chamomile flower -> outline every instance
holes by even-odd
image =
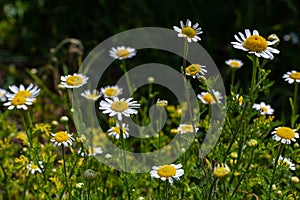
[[[284,166],[290,168],[291,170],[295,170],[296,168],[295,169],[295,164],[291,162],[289,158],[285,158],[280,155],[278,159],[277,166]]]
[[[258,104],[254,104],[252,108],[257,110],[261,112],[259,113],[262,115],[272,115],[274,113],[274,109],[272,109],[270,105],[267,105],[263,102],[262,102]]]
[[[217,102],[214,100],[216,99],[219,102],[217,103],[221,103],[220,99],[222,99],[223,98],[220,93],[220,92],[213,90],[213,93],[214,97],[208,92],[200,92],[202,93],[197,95],[197,96],[202,102],[202,103],[211,105]],[[214,98],[215,96],[215,99]]]
[[[54,137],[49,140],[54,143],[54,146],[61,146],[61,145],[66,147],[71,146],[74,140],[75,140],[72,136],[72,134],[67,133],[69,132],[64,131],[60,131],[56,133],[52,133],[50,134]]]
[[[163,100],[157,99],[156,106],[163,107],[169,106],[168,105],[168,101],[167,100]]]
[[[124,115],[126,117],[130,117],[131,114],[136,114],[139,112],[136,110],[135,109],[140,107],[140,104],[137,103],[137,101],[132,101],[131,102],[132,98],[129,98],[125,100],[125,98],[120,99],[117,97],[113,97],[113,99],[105,98],[105,100],[101,100],[99,108],[101,111],[102,109],[104,114],[109,114],[110,117],[117,115],[118,120],[122,120],[122,115]]]
[[[36,172],[38,173],[42,173],[43,165],[42,166],[42,161],[38,161],[38,165],[33,163],[32,161],[31,163],[27,165],[28,172],[32,174],[35,174]]]
[[[7,106],[8,106],[8,109],[11,110],[15,108],[20,109],[26,110],[28,109],[28,105],[32,105],[35,100],[35,98],[27,98],[23,96],[11,96],[13,97],[8,97],[8,102],[7,102],[2,105]]]
[[[129,137],[128,131],[129,131],[128,125],[124,123],[122,123],[122,127],[120,127],[119,123],[116,123],[116,126],[112,127],[108,130],[108,135],[111,136],[115,137],[116,139],[120,139],[121,135],[120,137],[121,132],[122,132],[124,140],[125,139]]]
[[[79,74],[75,73],[72,75],[61,76],[61,83],[62,87],[67,88],[78,88],[86,84],[89,78],[85,75],[83,74]]]
[[[184,170],[180,168],[183,166],[180,164],[169,164],[171,165],[153,166],[151,171],[150,172],[151,177],[154,178],[159,178],[163,181],[168,180],[171,185],[173,184],[173,179],[177,180],[177,182],[184,173]]]
[[[7,91],[3,89],[0,88],[0,100],[1,102],[5,102],[6,100],[6,95]]]
[[[102,147],[95,147],[91,148],[91,147],[89,148],[85,151],[83,151],[81,147],[78,149],[78,154],[83,157],[85,156],[83,155],[87,155],[88,157],[93,156],[99,155],[103,153]]]
[[[229,59],[225,61],[225,65],[226,64],[233,69],[237,69],[242,67],[244,64],[241,60],[237,59]]]
[[[102,93],[104,97],[107,98],[111,98],[116,97],[122,94],[122,88],[118,87],[120,86],[114,85],[116,86],[108,86],[101,88],[101,95]]]
[[[214,168],[214,173],[213,171],[214,176],[220,179],[228,177],[230,173],[230,169],[227,165],[222,163],[223,164],[217,164]]]
[[[261,57],[272,60],[274,58],[273,53],[278,54],[280,51],[274,48],[270,47],[271,46],[276,44],[278,42],[275,40],[271,41],[267,41],[264,37],[260,36],[257,30],[254,30],[252,35],[250,30],[249,29],[245,29],[245,36],[243,33],[239,32],[239,34],[234,36],[237,41],[230,43],[232,44],[234,48],[243,50],[244,51],[248,51],[249,54],[253,54],[258,57]]]
[[[297,137],[298,139],[299,137],[299,133],[295,131],[297,130],[295,129],[290,129],[292,128],[281,126],[283,127],[279,127],[275,128],[275,130],[270,133],[273,134],[273,139],[277,141],[281,141],[281,143],[286,144],[291,144],[291,141],[295,142]]]
[[[202,65],[196,64],[192,64],[188,66],[185,70],[186,75],[192,76],[194,78],[198,78],[202,75],[206,75],[204,74],[208,71],[205,68],[207,67]]]
[[[91,90],[88,89],[81,93],[81,97],[82,96],[87,99],[95,101],[99,99],[101,96],[100,92],[95,89],[91,91]]]
[[[203,32],[199,26],[199,24],[197,23],[192,26],[192,24],[190,20],[188,18],[185,25],[181,20],[180,23],[181,28],[177,27],[178,26],[173,26],[173,28],[177,33],[178,31],[178,37],[182,37],[186,38],[188,42],[196,42],[201,40],[201,39],[198,35],[202,34]]]
[[[194,125],[194,128],[192,124],[180,124],[178,128],[177,129],[178,133],[182,134],[189,133],[193,133],[195,131],[196,133],[199,129],[199,128],[195,126]]]
[[[109,55],[114,58],[117,59],[121,60],[134,57],[136,54],[136,50],[134,48],[122,46],[118,46],[120,47],[112,47],[110,51],[109,50]]]
[[[282,78],[286,79],[284,80],[286,81],[290,84],[295,83],[293,82],[300,83],[300,72],[293,70],[290,72],[286,72],[288,73],[284,74]]]
[[[34,99],[35,98],[39,95],[40,91],[40,89],[36,86],[31,83],[30,84],[26,89],[24,85],[21,84],[18,88],[16,85],[9,86],[9,90],[13,93],[8,93],[5,95],[9,98],[11,98],[17,96],[21,97]]]

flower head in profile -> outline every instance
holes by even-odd
[[[250,54],[253,54],[258,57],[261,57],[272,60],[274,58],[273,53],[278,54],[280,51],[270,46],[277,44],[276,43],[278,42],[275,40],[271,41],[267,41],[264,37],[260,36],[257,30],[254,30],[252,34],[250,30],[249,29],[245,29],[245,35],[239,31],[238,35],[234,35],[234,36],[237,41],[230,43],[232,44],[234,48],[244,50],[242,51],[246,51]]]
[[[38,173],[42,173],[43,165],[42,166],[42,161],[38,161],[38,164],[34,164],[32,161],[31,163],[27,165],[28,172],[32,174],[35,174],[36,172]]]
[[[220,92],[213,90],[213,93],[214,97],[208,92],[200,92],[202,93],[197,95],[197,96],[202,102],[202,103],[211,105],[215,103],[216,103],[215,98],[219,104],[220,103],[222,102],[219,100],[223,98],[220,93]]]
[[[225,61],[225,65],[226,64],[233,69],[237,69],[242,67],[244,64],[241,60],[237,59],[229,59]]]
[[[125,139],[129,137],[129,132],[128,134],[129,129],[127,124],[123,123],[122,122],[122,127],[120,127],[119,123],[116,123],[116,126],[112,127],[108,130],[108,135],[114,137],[116,138],[114,139],[120,139],[121,131],[123,135],[123,139]]]
[[[286,79],[284,80],[286,81],[290,84],[295,83],[293,82],[300,83],[300,72],[293,70],[290,72],[286,72],[288,73],[284,74],[282,78]]]
[[[258,104],[254,104],[252,108],[257,110],[261,112],[259,113],[262,115],[272,115],[274,113],[274,109],[272,109],[270,105],[267,105],[263,102],[262,102]]]
[[[178,31],[178,37],[182,37],[186,38],[188,42],[196,42],[201,40],[201,39],[198,35],[202,34],[203,32],[201,28],[198,23],[197,23],[192,26],[192,23],[188,18],[185,25],[181,20],[180,23],[181,28],[177,27],[178,26],[173,26],[173,28],[177,33]]]
[[[110,117],[117,115],[118,120],[122,120],[122,115],[124,115],[126,117],[130,117],[131,114],[136,114],[139,112],[135,109],[140,107],[140,104],[137,103],[137,101],[132,101],[131,102],[132,98],[129,98],[125,100],[125,98],[120,99],[117,97],[113,97],[113,99],[106,98],[106,99],[101,101],[100,104],[99,108],[101,111],[102,109],[104,114],[109,114]]]
[[[188,66],[185,70],[186,75],[191,76],[194,78],[198,78],[202,75],[206,75],[204,74],[208,71],[205,68],[207,67],[202,65],[196,64],[192,64]]]
[[[156,106],[163,107],[169,106],[168,105],[168,101],[167,100],[163,100],[157,99]]]
[[[227,165],[222,163],[223,164],[217,164],[214,169],[214,173],[213,171],[214,176],[220,179],[228,177],[230,173],[230,169]]]
[[[93,100],[94,101],[98,100],[101,96],[100,92],[95,89],[91,91],[91,90],[88,89],[81,93],[81,97],[82,96],[87,99],[89,100]]]
[[[178,128],[177,129],[178,133],[182,134],[189,133],[194,133],[194,130],[196,133],[199,129],[199,128],[195,126],[194,125],[194,128],[192,124],[180,124]]]
[[[180,168],[183,166],[180,164],[169,164],[171,165],[153,166],[151,171],[150,172],[151,177],[154,178],[158,178],[162,180],[163,181],[168,180],[171,185],[173,184],[173,180],[174,178],[177,182],[180,178],[178,177],[180,177],[184,174],[184,170]]]
[[[277,141],[279,141],[284,144],[291,144],[291,141],[295,142],[297,137],[298,139],[299,137],[299,133],[295,130],[297,129],[290,129],[292,128],[281,126],[283,127],[279,127],[275,128],[275,130],[270,133],[273,134],[273,139]]]
[[[87,157],[99,155],[103,153],[103,151],[102,147],[96,147],[94,146],[93,148],[89,147],[85,152],[81,147],[78,149],[78,154],[83,157],[86,155],[89,156]]]
[[[7,91],[4,89],[0,88],[0,100],[1,102],[5,102],[6,100],[6,95]]]
[[[83,74],[79,74],[75,73],[72,75],[61,76],[61,85],[65,88],[78,88],[86,84],[89,78],[85,75]]]
[[[136,54],[136,50],[134,48],[122,46],[118,46],[120,47],[112,47],[110,51],[109,50],[109,55],[114,58],[117,59],[121,60],[134,57]]]
[[[52,133],[50,134],[54,137],[52,139],[51,137],[51,142],[55,143],[54,144],[54,146],[61,146],[61,145],[66,147],[71,146],[74,140],[75,140],[72,136],[72,134],[67,133],[69,132],[64,131],[60,131],[56,133]]]
[[[297,169],[295,168],[295,164],[291,162],[289,158],[285,158],[280,155],[278,159],[277,166],[281,166],[286,167],[292,170],[293,170]]]
[[[101,90],[101,95],[102,93],[104,97],[107,98],[111,98],[116,97],[122,94],[122,88],[116,85],[114,86],[110,86],[102,87]]]

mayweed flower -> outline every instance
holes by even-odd
[[[101,147],[95,147],[91,148],[91,147],[87,149],[87,151],[86,152],[82,150],[81,146],[78,150],[78,154],[83,157],[86,155],[89,156],[87,157],[99,155],[103,153],[103,151]]]
[[[201,75],[206,75],[204,74],[208,71],[205,69],[203,69],[207,67],[202,65],[196,64],[192,64],[188,66],[185,70],[186,75],[191,76],[194,78],[200,78]]]
[[[8,102],[7,102],[2,105],[7,106],[8,106],[8,109],[11,110],[15,108],[20,109],[26,110],[29,108],[26,106],[31,105],[32,105],[35,100],[35,98],[27,98],[23,96],[16,96],[12,97],[8,97]]]
[[[230,173],[230,168],[225,164],[217,164],[217,166],[215,166],[214,171],[213,173],[215,177],[220,178],[220,179],[228,177]]]
[[[190,20],[188,18],[185,25],[181,20],[180,22],[181,28],[177,27],[178,26],[173,26],[173,28],[177,33],[178,31],[178,37],[182,37],[186,38],[188,42],[196,42],[201,40],[201,39],[198,35],[202,34],[204,32],[201,29],[201,27],[197,27],[200,25],[197,23],[192,26],[192,24]]]
[[[120,127],[119,123],[116,123],[116,126],[112,127],[108,130],[108,135],[111,136],[115,137],[116,139],[120,139],[120,135],[122,131],[123,137],[123,139],[125,139],[129,137],[129,132],[128,134],[129,129],[127,124],[123,123],[122,122],[122,127]]]
[[[202,102],[202,103],[211,105],[215,103],[216,103],[215,100],[216,99],[219,102],[217,103],[221,103],[220,99],[222,99],[223,98],[220,93],[220,92],[213,90],[213,94],[214,93],[215,98],[214,100],[214,97],[208,92],[200,92],[202,93],[197,95],[197,96]]]
[[[43,165],[42,166],[42,161],[38,161],[38,165],[35,164],[31,162],[31,163],[27,165],[27,170],[28,168],[29,173],[34,174],[37,172],[40,173],[42,173]]]
[[[0,100],[1,102],[5,102],[6,100],[6,95],[7,91],[3,89],[0,88]]]
[[[100,92],[95,89],[91,91],[91,90],[88,89],[81,93],[81,96],[89,100],[93,100],[94,101],[98,100],[101,96]]]
[[[84,184],[85,183],[80,182],[78,183],[76,183],[75,186],[78,190],[79,189],[83,188]]]
[[[258,104],[254,104],[252,108],[257,110],[261,112],[259,113],[262,115],[272,115],[274,113],[274,109],[272,109],[270,105],[267,105],[263,102],[262,102]]]
[[[235,59],[229,59],[225,61],[225,65],[226,64],[233,69],[237,69],[242,67],[244,64],[241,60]]]
[[[62,146],[68,147],[70,145],[71,147],[73,140],[74,142],[74,137],[73,139],[72,134],[67,133],[69,132],[64,131],[60,131],[56,133],[55,134],[53,133],[50,134],[54,137],[50,141],[54,143],[54,146],[59,146],[64,145]]]
[[[299,133],[295,131],[297,130],[295,129],[290,129],[292,128],[281,126],[283,127],[279,127],[275,128],[275,130],[270,133],[273,134],[273,139],[277,141],[281,141],[281,143],[285,144],[291,144],[291,141],[295,142],[297,137],[298,139],[299,137]]]
[[[240,106],[244,105],[243,104],[244,99],[243,96],[239,95],[241,94],[235,94],[237,95],[233,96],[233,100],[236,101],[238,101],[239,105]]]
[[[295,170],[296,168],[295,169],[295,164],[291,162],[289,158],[285,158],[280,155],[278,159],[277,165],[280,166],[284,166],[290,168],[291,170]]]
[[[239,31],[239,35],[234,35],[234,36],[237,41],[238,42],[231,42],[234,48],[239,49],[246,51],[248,51],[249,54],[253,54],[258,57],[261,57],[272,60],[274,57],[272,53],[278,54],[280,51],[274,48],[270,47],[271,46],[276,44],[278,42],[275,40],[271,41],[267,41],[264,37],[260,36],[257,30],[254,30],[252,35],[250,30],[249,29],[245,29],[245,35]]]
[[[162,100],[158,99],[156,103],[156,106],[164,107],[168,106],[168,101],[166,100]]]
[[[168,180],[171,185],[173,184],[173,178],[178,181],[181,178],[178,178],[184,174],[184,170],[180,168],[183,166],[180,164],[171,164],[169,165],[157,166],[153,166],[151,171],[150,172],[151,177],[154,178],[159,178],[163,181]]]
[[[85,75],[83,74],[79,74],[75,73],[72,75],[61,76],[61,85],[65,88],[78,88],[86,84],[89,78]]]
[[[290,84],[295,83],[293,82],[300,83],[300,72],[298,72],[294,70],[290,71],[292,72],[286,72],[288,73],[284,74],[282,78],[286,79],[284,80],[286,81]]]
[[[118,87],[120,86],[114,85],[116,86],[108,86],[101,88],[101,94],[106,98],[111,98],[116,97],[122,94],[122,88]]]
[[[194,131],[196,132],[200,129],[194,125],[194,128],[192,124],[180,124],[178,128],[177,127],[178,133],[182,134],[189,133],[193,133]]]
[[[122,46],[118,46],[120,47],[112,47],[110,51],[109,50],[109,55],[114,58],[117,59],[121,60],[134,57],[136,54],[136,50],[134,48]]]
[[[118,119],[118,120],[122,120],[122,115],[124,115],[126,117],[130,117],[131,114],[136,114],[139,112],[134,108],[139,108],[140,106],[141,105],[136,102],[138,101],[132,101],[131,102],[132,98],[128,98],[126,101],[125,98],[120,99],[117,97],[113,97],[113,99],[110,99],[106,98],[106,99],[101,101],[99,109],[101,110],[105,110],[102,112],[105,114],[109,114],[110,117],[117,115]]]

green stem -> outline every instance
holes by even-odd
[[[256,79],[257,69],[259,65],[259,58],[255,56],[253,56],[251,60],[252,60],[253,65],[252,72],[252,77],[250,89],[250,98],[252,98],[254,93],[256,83]]]
[[[88,200],[90,200],[90,186],[91,182],[92,181],[88,180]]]
[[[231,74],[231,85],[234,86],[235,74],[235,70],[233,70]]]
[[[60,146],[62,147],[62,151],[63,163],[64,174],[65,178],[66,186],[69,190],[68,182],[68,180],[66,166],[65,152],[64,145]]]
[[[211,186],[208,199],[210,200],[212,196],[213,190],[216,184],[217,180],[217,178],[214,178],[213,184]]]
[[[25,200],[26,198],[26,193],[28,185],[29,178],[30,177],[25,174],[25,183],[22,195],[22,200]]]
[[[298,111],[297,97],[298,95],[298,84],[299,83],[295,82],[294,93],[293,104],[291,122],[291,127],[293,128],[295,127],[295,123],[297,118],[296,115]]]
[[[124,59],[123,61],[120,67],[121,67],[121,69],[124,73],[128,89],[131,97],[132,93],[133,95],[133,90],[130,80],[129,76],[127,72],[126,66],[126,62]]]

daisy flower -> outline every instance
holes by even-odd
[[[276,40],[272,41],[267,41],[264,37],[260,36],[257,30],[254,30],[252,35],[250,30],[249,29],[245,29],[245,36],[243,33],[239,32],[239,34],[234,36],[237,41],[230,43],[232,44],[234,48],[239,49],[246,51],[248,51],[249,54],[253,54],[258,57],[261,57],[272,60],[274,57],[272,53],[278,54],[280,51],[274,48],[270,47],[271,46],[277,43],[277,41]]]
[[[295,164],[291,162],[289,158],[285,158],[280,155],[278,159],[277,165],[280,166],[284,166],[290,168],[291,170],[295,170],[296,168],[295,169]]]
[[[54,143],[54,146],[60,146],[62,145],[66,147],[70,145],[71,146],[73,141],[75,140],[72,136],[72,134],[67,133],[69,132],[64,131],[60,131],[56,133],[52,133],[50,134],[54,137],[49,140]]]
[[[299,83],[300,81],[300,72],[298,72],[294,70],[290,71],[292,72],[286,72],[288,73],[284,74],[282,78],[286,79],[284,80],[286,81],[290,84],[294,83],[295,82]]]
[[[125,139],[129,137],[128,131],[129,131],[128,125],[124,123],[122,123],[122,127],[121,129],[119,123],[116,123],[116,126],[112,127],[108,130],[108,135],[111,136],[115,137],[116,139],[120,139],[120,135],[122,130],[123,138]]]
[[[218,165],[214,167],[214,171],[213,173],[215,177],[220,178],[224,178],[228,177],[228,176],[230,173],[230,168],[225,164],[216,164]]]
[[[112,47],[110,51],[109,50],[109,55],[114,58],[117,59],[121,60],[134,57],[136,54],[136,50],[134,48],[122,46],[118,46],[120,47]]]
[[[195,133],[196,132],[200,129],[195,126],[194,125],[194,128],[192,124],[180,124],[178,128],[177,129],[178,133],[182,134],[189,133],[193,133],[195,129]]]
[[[225,61],[225,65],[226,64],[233,69],[237,69],[242,67],[244,64],[241,60],[235,59],[229,59]]]
[[[188,66],[185,70],[186,75],[192,76],[194,78],[199,78],[201,74],[202,75],[206,75],[204,74],[208,71],[205,69],[203,69],[207,67],[202,65],[196,64],[192,64]]]
[[[116,97],[122,94],[122,88],[118,87],[120,86],[114,85],[116,86],[110,86],[102,87],[101,90],[101,94],[103,94],[105,98],[111,98]]]
[[[15,108],[20,109],[26,110],[28,109],[28,105],[32,105],[32,104],[35,100],[35,98],[26,98],[23,96],[15,96],[11,97],[8,97],[8,102],[7,102],[2,105],[7,106],[8,106],[8,109],[11,110]]]
[[[126,117],[130,117],[131,114],[136,114],[139,112],[134,108],[139,108],[140,106],[141,105],[136,102],[138,101],[132,101],[131,102],[132,98],[129,98],[125,100],[125,98],[120,99],[117,97],[113,97],[113,99],[110,99],[106,98],[100,102],[100,106],[99,108],[100,110],[104,110],[103,113],[105,114],[109,114],[110,117],[117,115],[118,119],[118,120],[122,120],[122,115],[124,115]]]
[[[202,103],[211,105],[215,103],[216,103],[212,95],[208,92],[200,92],[202,93],[197,95],[197,96],[202,102]],[[213,90],[213,91],[215,98],[218,102],[219,103],[221,103],[221,101],[219,100],[223,98],[220,93],[220,92]]]
[[[201,29],[201,27],[197,27],[200,25],[197,23],[192,26],[192,24],[190,20],[188,18],[185,25],[181,20],[180,22],[181,28],[177,27],[178,26],[173,26],[173,28],[177,33],[178,31],[178,37],[182,37],[186,38],[188,42],[196,42],[201,40],[201,39],[198,35],[202,34],[204,32]]]
[[[274,109],[272,109],[270,105],[267,105],[263,102],[262,102],[258,104],[254,104],[252,108],[257,110],[261,112],[259,113],[262,115],[272,115],[274,113]]]
[[[22,84],[18,87],[15,85],[9,86],[9,90],[13,93],[8,93],[5,95],[9,98],[12,98],[16,96],[20,96],[21,97],[34,99],[35,98],[39,95],[40,91],[40,89],[36,86],[31,83],[30,84],[26,89]]]
[[[43,165],[42,166],[42,161],[38,161],[38,165],[35,164],[31,162],[31,163],[27,165],[27,170],[28,168],[29,173],[34,174],[37,172],[40,173],[42,173]]]
[[[61,76],[61,85],[65,88],[78,88],[82,86],[87,83],[87,82],[89,78],[83,74],[79,74],[75,73],[72,75]]]
[[[163,100],[157,99],[156,106],[163,107],[169,106],[168,105],[168,101],[167,100]]]
[[[87,149],[87,151],[86,152],[82,150],[81,146],[78,150],[78,154],[83,157],[85,156],[83,155],[87,155],[88,157],[93,156],[99,155],[103,153],[103,151],[101,147],[95,147],[91,148],[91,147]]]
[[[297,137],[298,139],[299,137],[299,133],[295,131],[297,130],[295,129],[290,129],[292,128],[281,126],[283,127],[279,127],[275,128],[275,130],[270,133],[273,134],[273,139],[277,141],[281,141],[281,143],[285,144],[291,144],[291,141],[295,142]]]
[[[159,178],[163,181],[168,180],[171,185],[173,184],[173,179],[177,180],[177,181],[181,178],[178,178],[184,174],[184,170],[180,168],[183,166],[180,164],[171,164],[169,165],[157,166],[153,166],[151,171],[150,172],[151,177],[154,178]]]
[[[233,95],[233,100],[238,102],[240,107],[241,105],[242,107],[244,99],[242,95],[238,94],[237,93],[234,97]]]
[[[0,100],[1,102],[5,102],[6,100],[6,95],[7,91],[3,89],[0,88]]]
[[[95,89],[94,90],[90,91],[92,90],[85,90],[85,91],[81,93],[81,96],[85,97],[87,99],[95,101],[99,99],[101,96],[100,92]]]

